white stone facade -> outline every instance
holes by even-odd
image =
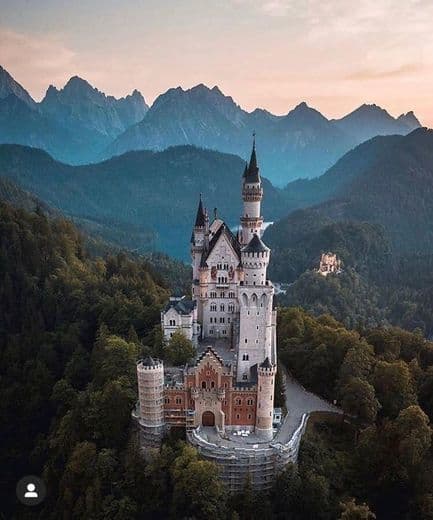
[[[195,344],[196,344],[201,332],[201,327],[198,321],[197,312],[197,306],[195,302],[188,300],[184,297],[171,297],[169,302],[165,309],[161,313],[161,325],[165,340],[168,341],[178,329],[190,340]]]
[[[191,241],[191,249],[193,273],[192,298],[197,301],[197,314],[201,327],[201,337],[205,340],[227,339],[237,354],[237,382],[247,382],[257,378],[257,366],[267,358],[276,365],[275,325],[276,318],[273,308],[274,287],[267,277],[267,269],[270,257],[270,250],[261,240],[263,220],[261,213],[261,204],[263,192],[256,159],[255,148],[253,148],[250,164],[245,169],[242,188],[243,212],[240,221],[241,225],[237,238],[233,235],[228,226],[221,220],[216,218],[210,225],[207,212],[200,201]]]

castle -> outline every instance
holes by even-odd
[[[335,253],[329,252],[327,253],[322,253],[319,265],[317,272],[325,277],[329,274],[337,274],[341,273],[342,268],[341,261]]]
[[[191,239],[191,248],[193,275],[191,299],[172,297],[160,316],[164,337],[169,339],[176,330],[180,330],[197,345],[198,355],[194,365],[178,369],[163,368],[162,362],[150,358],[140,361],[137,367],[141,424],[157,437],[166,426],[216,426],[221,432],[230,427],[254,430],[261,438],[269,440],[273,435],[273,403],[276,368],[276,312],[273,308],[274,287],[267,278],[270,250],[261,239],[263,220],[261,209],[263,191],[254,143],[251,156],[243,174],[242,185],[243,211],[238,232],[234,234],[223,220],[216,218],[211,222],[200,198]]]
[[[276,439],[275,431],[281,420],[281,408],[274,408],[274,393],[277,368],[276,337],[276,312],[273,308],[274,286],[266,277],[271,251],[262,241],[263,218],[261,212],[263,190],[253,141],[252,153],[242,176],[243,210],[238,231],[234,234],[225,222],[215,215],[212,223],[200,197],[195,222],[191,236],[192,278],[191,300],[185,297],[172,297],[161,314],[161,327],[167,341],[178,329],[196,345],[197,357],[192,363],[181,368],[165,366],[162,361],[148,357],[137,362],[139,401],[134,416],[139,426],[140,440],[142,448],[158,446],[167,428],[181,427],[186,429],[189,441],[197,447],[202,455],[218,463],[222,468],[222,478],[228,482],[232,490],[240,489],[249,474],[254,487],[262,489],[270,485],[277,471],[297,455],[298,443],[292,440],[304,426],[301,422],[284,432],[284,440]]]

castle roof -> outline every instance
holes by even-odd
[[[265,357],[267,358],[260,364],[260,368],[265,368],[267,369],[272,368],[272,365],[269,360],[269,357]]]
[[[257,163],[256,151],[255,146],[255,138],[254,136],[252,151],[248,167],[246,167],[243,175],[244,182],[249,183],[260,183],[260,178],[259,169]]]
[[[195,227],[205,227],[205,213],[203,207],[202,200],[200,194],[200,198],[196,216]]]
[[[207,267],[206,261],[217,243],[220,237],[224,234],[240,260],[240,245],[237,239],[226,224],[223,222],[216,231],[213,236],[209,243],[208,248],[203,252],[200,265],[202,267]]]
[[[211,355],[223,366],[224,366],[224,362],[223,360],[214,349],[210,346],[206,348],[206,349],[197,359],[195,364],[196,366],[200,364],[204,357],[210,354]]]
[[[158,366],[160,363],[161,362],[157,359],[152,358],[151,356],[148,356],[142,360],[141,363],[145,366]]]
[[[263,242],[256,233],[255,233],[250,241],[247,245],[242,248],[242,253],[253,253],[266,252],[271,250],[263,243]]]
[[[189,315],[196,306],[196,301],[186,299],[185,297],[176,299],[170,300],[165,307],[164,312],[166,312],[172,308],[176,310],[178,314]]]

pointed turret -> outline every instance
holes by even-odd
[[[195,224],[195,227],[205,227],[205,223],[206,219],[205,212],[203,208],[202,199],[200,194],[199,204],[198,206]]]
[[[259,169],[257,163],[257,159],[255,145],[255,135],[254,133],[253,141],[253,145],[250,160],[248,166],[244,172],[244,176],[245,182],[252,183],[259,183],[260,181]]]
[[[261,215],[261,202],[263,193],[257,160],[255,142],[255,134],[253,134],[253,142],[250,160],[246,165],[243,175],[243,180],[242,195],[244,204],[243,213],[241,218],[242,234],[240,244],[244,245],[248,244],[252,237],[253,232],[260,236],[263,219]]]
[[[209,217],[207,211],[203,206],[202,197],[200,193],[200,197],[195,222],[191,238],[191,249],[193,272],[193,280],[198,280],[199,276],[199,270],[204,252],[207,248],[209,244]],[[193,296],[194,294],[194,283],[193,285]]]

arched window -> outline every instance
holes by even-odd
[[[202,389],[206,389],[206,381],[202,381],[202,386],[201,384],[202,388]]]

